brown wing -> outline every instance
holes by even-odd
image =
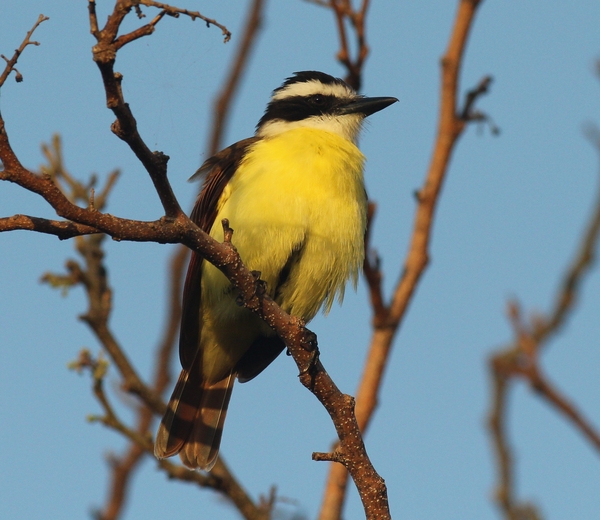
[[[207,175],[191,215],[191,219],[205,232],[209,233],[212,227],[218,211],[218,202],[225,187],[230,180],[250,146],[259,139],[254,137],[240,141],[221,151],[207,160],[193,177],[207,173]],[[183,369],[189,369],[197,353],[200,330],[201,272],[203,258],[198,254],[193,252],[188,268],[183,294],[179,349],[180,359]]]

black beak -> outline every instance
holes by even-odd
[[[361,114],[366,117],[383,109],[398,101],[398,99],[394,97],[359,97],[338,108],[338,114],[342,115],[351,114]]]

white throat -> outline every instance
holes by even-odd
[[[315,116],[305,119],[297,121],[272,120],[266,123],[258,129],[256,135],[259,137],[272,137],[292,129],[299,128],[313,128],[334,133],[354,143],[357,141],[362,125],[364,118],[361,114],[349,114],[340,116]]]

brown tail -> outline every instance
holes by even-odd
[[[198,468],[208,471],[212,468],[217,459],[226,413],[236,375],[231,373],[220,381],[210,384],[203,382],[199,374],[199,370],[194,370],[192,365],[192,371],[182,370],[169,403],[167,411],[160,424],[155,443],[155,457],[166,458],[178,453],[183,463],[193,469]]]

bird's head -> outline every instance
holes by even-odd
[[[398,101],[395,97],[367,97],[359,95],[342,80],[321,72],[313,71],[304,71],[295,73],[278,88],[274,90],[270,101],[256,128],[256,135],[260,137],[270,137],[294,128],[302,127],[315,128],[332,132],[354,142],[358,136],[364,118]]]

